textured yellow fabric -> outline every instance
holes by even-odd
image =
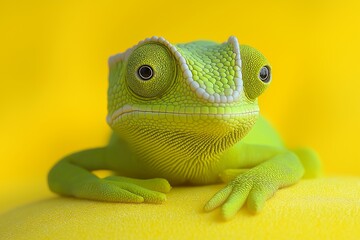
[[[341,177],[313,180],[303,180],[299,184],[279,191],[267,204],[263,211],[259,214],[253,215],[243,208],[233,220],[225,222],[220,219],[218,210],[211,213],[205,213],[201,210],[205,202],[221,187],[220,185],[210,186],[174,188],[168,196],[168,201],[164,204],[159,205],[147,204],[127,204],[107,203],[55,197],[26,205],[15,209],[0,216],[0,239],[4,240],[31,239],[152,239],[295,239],[360,239],[360,178],[350,177]]]

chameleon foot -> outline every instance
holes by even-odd
[[[113,202],[136,203],[140,203],[144,202],[149,203],[162,203],[166,201],[166,197],[165,193],[169,192],[171,188],[168,182],[164,179],[154,179],[142,180],[123,177],[110,176],[103,179],[98,179],[84,182],[76,186],[72,194],[76,197],[95,200]]]

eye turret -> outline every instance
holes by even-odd
[[[259,51],[254,48],[249,46],[244,45],[240,46],[241,56],[243,65],[242,68],[243,83],[244,91],[248,99],[252,100],[256,100],[266,89],[270,85],[272,78],[271,69],[270,65],[266,59]]]
[[[129,57],[127,65],[126,79],[129,89],[136,95],[142,98],[159,98],[168,91],[174,82],[176,75],[176,64],[174,59],[166,46],[151,42],[139,46],[133,51]]]

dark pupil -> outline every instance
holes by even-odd
[[[149,80],[153,75],[153,71],[151,67],[147,65],[145,65],[141,66],[138,70],[138,73],[139,77],[143,80]]]
[[[264,82],[268,82],[269,80],[269,70],[267,66],[263,67],[262,67],[260,71],[260,79]]]

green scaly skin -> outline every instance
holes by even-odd
[[[255,49],[249,46],[239,46],[236,37],[230,37],[228,41],[221,44],[205,41],[174,45],[162,38],[153,37],[145,40],[123,53],[110,57],[109,64],[108,114],[107,122],[114,131],[109,143],[106,147],[87,150],[70,155],[58,162],[49,173],[48,180],[50,189],[58,194],[101,201],[141,203],[141,202],[162,203],[167,199],[165,194],[171,190],[170,185],[201,185],[227,182],[226,186],[212,197],[204,207],[206,212],[222,206],[222,214],[225,219],[232,218],[246,202],[249,210],[257,212],[263,208],[265,201],[280,188],[294,184],[304,177],[317,177],[320,173],[320,164],[315,153],[308,149],[300,149],[293,151],[286,149],[277,133],[259,114],[257,99],[271,82],[271,68],[265,57]],[[113,170],[118,175],[100,178],[90,172],[99,169]],[[145,66],[150,74],[138,72],[141,66]],[[259,74],[264,67],[268,69],[267,76]]]

